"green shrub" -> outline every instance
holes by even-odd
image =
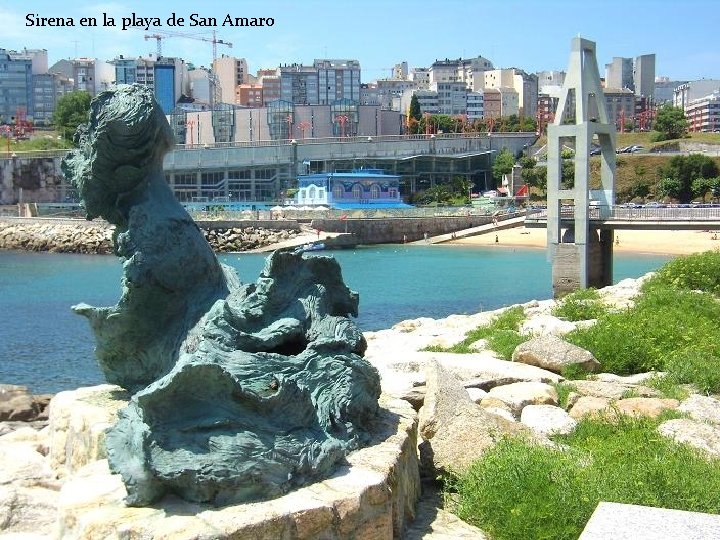
[[[576,290],[564,297],[555,307],[551,312],[554,316],[571,321],[577,321],[593,319],[597,319],[607,311],[601,300],[599,293],[592,288]]]
[[[658,390],[663,398],[676,399],[680,401],[686,399],[689,395],[689,391],[678,383],[675,377],[669,374],[664,375],[656,375],[652,377],[645,382],[645,386]]]
[[[567,340],[592,352],[601,364],[603,370],[622,375],[651,371],[670,371],[678,367],[677,361],[668,366],[668,360],[677,356],[680,351],[702,345],[706,348],[706,358],[720,357],[720,304],[710,295],[675,289],[656,282],[644,288],[642,294],[636,301],[635,307],[621,313],[610,313],[599,318],[598,323],[589,328],[576,330],[565,336]]]
[[[648,283],[645,287],[653,287],[659,285],[664,285],[680,289],[697,290],[711,293],[720,296],[720,251],[710,251],[676,258],[664,265]]]
[[[695,450],[665,438],[657,432],[657,423],[674,415],[666,415],[657,420],[622,417],[612,423],[596,419],[581,420],[574,434],[555,437],[556,441],[569,446],[569,450],[561,452],[516,438],[505,439],[488,452],[465,473],[448,481],[446,489],[454,492],[450,498],[456,501],[455,509],[461,518],[476,525],[498,540],[511,539],[574,539],[578,537],[599,501],[608,501],[720,514],[720,469],[715,462],[706,460]]]
[[[720,394],[720,358],[718,358],[716,348],[702,347],[689,347],[671,355],[667,360],[665,369],[670,373],[669,377],[670,381],[680,384],[691,384],[701,392],[708,394]]]

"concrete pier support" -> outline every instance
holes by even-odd
[[[548,126],[548,169],[547,190],[548,210],[547,233],[548,257],[553,263],[553,289],[556,297],[579,288],[606,286],[612,283],[612,231],[599,231],[590,225],[591,211],[599,218],[607,217],[614,200],[615,152],[615,128],[608,118],[595,55],[595,43],[578,37],[573,39],[571,55],[565,84],[561,92],[554,122]],[[593,143],[601,147],[601,190],[590,190],[590,151]],[[562,152],[564,147],[574,148],[574,178],[572,184],[562,179]]]

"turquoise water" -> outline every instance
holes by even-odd
[[[70,305],[82,302],[98,306],[115,304],[120,294],[121,265],[116,257],[0,251],[0,383],[28,385],[34,392],[52,392],[104,382],[93,357],[93,339],[86,320],[70,312]],[[360,293],[360,315],[357,321],[363,330],[376,330],[389,327],[401,320],[420,317],[443,317],[455,313],[474,313],[510,304],[551,297],[550,268],[543,249],[486,248],[457,246],[378,246],[329,253],[340,262],[347,285]],[[615,281],[628,277],[637,277],[662,265],[670,257],[615,255]],[[265,256],[252,254],[222,255],[224,262],[236,268],[243,282],[254,281],[264,263]]]

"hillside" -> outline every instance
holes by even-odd
[[[650,198],[655,198],[655,187],[661,179],[661,169],[672,157],[680,152],[686,155],[690,153],[702,153],[712,158],[720,169],[720,133],[693,133],[688,137],[683,139],[654,143],[650,141],[651,133],[632,133],[618,134],[616,140],[616,147],[621,148],[633,145],[641,145],[645,148],[644,152],[633,154],[617,154],[616,159],[616,187],[617,201],[622,202],[628,200],[632,186],[639,182],[647,183],[650,188]],[[600,184],[600,158],[596,156],[591,158],[591,186],[597,188]],[[546,138],[542,137],[535,146],[539,147],[546,142]],[[657,153],[662,150],[669,153]]]

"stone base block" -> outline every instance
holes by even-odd
[[[239,538],[268,539],[342,539],[346,538],[383,539],[399,538],[407,521],[414,517],[414,510],[420,491],[417,455],[417,416],[408,402],[383,396],[380,401],[381,409],[370,445],[349,455],[333,476],[269,501],[217,508],[168,497],[153,507],[129,508],[123,502],[126,492],[119,476],[110,474],[106,460],[92,462],[67,480],[61,491],[59,505],[60,537],[64,539],[137,538],[201,540]]]
[[[51,400],[49,408],[49,435],[48,440],[50,465],[60,477],[71,474],[89,463],[106,457],[104,430],[115,423],[117,411],[126,405],[130,395],[118,386],[104,384],[97,386],[80,388],[76,390],[60,392]]]

